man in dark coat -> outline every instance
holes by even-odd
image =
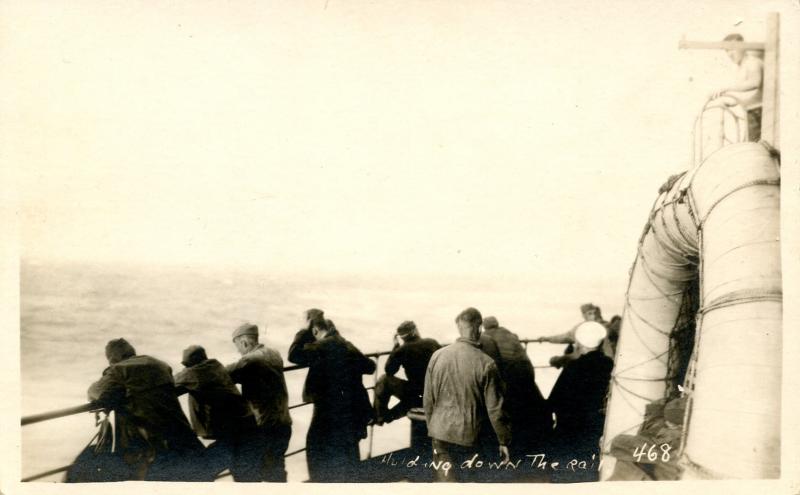
[[[366,426],[372,418],[372,408],[362,381],[362,374],[372,374],[376,368],[375,363],[342,337],[318,309],[307,312],[309,326],[297,333],[289,351],[289,361],[309,368],[303,392],[303,401],[313,402],[313,414],[306,441],[306,458],[311,482],[352,482],[358,479],[357,466],[360,458],[358,441],[367,435]]]
[[[190,419],[196,434],[206,439],[216,440],[204,451],[209,468],[215,474],[229,468],[235,481],[260,481],[259,469],[252,469],[253,462],[242,455],[247,451],[245,443],[255,434],[256,424],[246,402],[233,382],[224,366],[215,359],[208,359],[203,347],[192,345],[183,352],[182,364],[187,368],[175,375],[175,383],[179,395],[188,392],[189,398]]]
[[[553,425],[551,412],[547,403],[536,384],[534,368],[526,352],[517,335],[505,328],[500,326],[496,318],[490,315],[483,320],[484,331],[481,335],[480,342],[483,350],[495,360],[506,387],[505,399],[504,403],[509,415],[514,438],[509,448],[513,458],[522,458],[529,454],[533,455],[546,451]]]
[[[398,327],[395,336],[395,345],[385,364],[385,374],[378,381],[375,388],[375,394],[374,406],[376,413],[376,424],[388,423],[403,416],[412,408],[422,406],[422,399],[426,369],[433,353],[442,346],[435,340],[428,338],[421,338],[418,329],[413,321],[405,321]],[[397,397],[401,401],[389,411],[388,404],[391,396]],[[403,367],[407,380],[393,376]],[[402,345],[397,339],[402,339]]]
[[[209,481],[214,478],[205,467],[202,457],[204,447],[192,430],[179,404],[170,367],[160,360],[144,355],[137,356],[134,348],[124,339],[110,340],[106,347],[106,356],[110,366],[104,371],[101,379],[90,386],[88,393],[88,399],[115,411],[116,448],[131,469],[130,479],[161,481]]]
[[[576,351],[580,356],[564,367],[551,392],[548,401],[556,417],[556,426],[554,430],[554,454],[562,459],[562,465],[566,465],[570,460],[584,461],[588,464],[599,459],[600,448],[599,444],[603,431],[605,419],[605,402],[614,362],[599,349],[606,336],[606,328],[597,322],[585,322],[576,329]],[[571,472],[563,470],[556,472],[557,480],[568,481],[597,481],[597,470]],[[567,477],[558,476],[559,472]]]
[[[239,458],[248,459],[254,464],[250,467],[258,473],[257,478],[263,481],[283,482],[288,481],[284,458],[291,436],[292,421],[288,409],[288,394],[283,371],[283,360],[278,352],[259,343],[258,338],[258,326],[245,322],[232,333],[233,343],[242,356],[239,361],[228,366],[227,369],[233,382],[242,384],[242,394],[254,416],[257,427],[241,448],[245,450],[239,454]]]

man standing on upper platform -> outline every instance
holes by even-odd
[[[714,90],[711,94],[711,99],[730,97],[725,104],[741,104],[747,113],[749,141],[759,142],[761,131],[763,61],[752,52],[741,49],[730,49],[725,51],[737,68],[737,75],[733,83]],[[744,42],[743,36],[737,33],[732,33],[725,37],[723,41],[730,42]]]

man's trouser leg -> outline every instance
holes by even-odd
[[[264,439],[259,429],[254,426],[245,429],[238,433],[231,470],[234,480],[238,482],[257,482],[261,481],[262,475],[261,471],[264,448]]]
[[[227,468],[232,470],[234,455],[235,445],[232,438],[223,438],[217,440],[207,447],[203,454],[205,465],[211,475],[216,476]]]
[[[390,375],[383,375],[378,381],[375,388],[375,393],[374,408],[379,422],[390,422],[402,416],[407,412],[409,407],[407,403],[407,381]],[[390,410],[387,407],[392,396],[396,397],[402,402]]]
[[[261,477],[263,481],[278,482],[287,482],[287,473],[285,469],[285,460],[284,456],[288,447],[291,436],[291,425],[280,425],[268,429],[263,432],[265,445],[265,451],[263,456],[262,473]]]
[[[462,481],[461,470],[461,464],[476,453],[473,449],[448,442],[442,441],[434,438],[432,439],[433,459],[431,467],[434,472],[434,482],[453,482]]]
[[[757,142],[761,139],[761,134],[762,108],[756,108],[754,109],[748,110],[747,115],[748,131],[749,137],[749,141]]]

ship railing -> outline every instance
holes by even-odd
[[[737,97],[724,93],[717,97],[712,96],[704,104],[694,122],[692,137],[692,166],[696,167],[714,152],[726,146],[737,143],[749,141],[749,129],[747,117],[747,111],[743,103]]]
[[[33,424],[88,412],[98,415],[106,409],[95,403],[91,402],[82,405],[21,417],[21,427]],[[381,372],[379,365],[381,357],[389,355],[392,351],[383,351],[364,354],[369,358],[375,360],[376,369],[373,375],[373,384],[365,389],[374,393],[374,390]],[[22,478],[22,482],[33,481],[67,471],[74,465],[70,464],[42,472]],[[372,455],[374,432],[374,424],[370,424],[368,434],[368,446],[366,459],[373,459]],[[284,366],[284,372],[297,371],[308,367],[303,365]],[[537,339],[519,339],[521,343],[527,352],[528,343],[542,343]],[[283,457],[290,457],[304,452],[307,447],[303,447],[287,453]],[[313,402],[301,402],[289,406],[289,410],[311,405]],[[230,475],[230,472],[226,470],[217,476],[217,480]],[[534,366],[534,368],[548,368],[552,366]]]

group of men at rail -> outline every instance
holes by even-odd
[[[540,342],[569,343],[568,353],[554,359],[553,364],[563,369],[547,400],[536,385],[533,365],[517,335],[499,325],[496,317],[483,318],[477,309],[467,308],[454,319],[460,338],[444,348],[434,339],[423,338],[413,321],[403,322],[397,329],[394,347],[385,365],[386,374],[378,380],[371,404],[362,376],[376,372],[376,364],[342,336],[321,309],[306,310],[306,326],[297,333],[289,349],[288,361],[308,369],[302,395],[303,401],[314,405],[305,448],[309,479],[314,482],[350,482],[359,480],[359,441],[367,436],[368,426],[389,423],[415,410],[424,416],[431,447],[423,454],[435,465],[459,465],[478,455],[485,459],[507,464],[510,458],[546,452],[549,458],[598,458],[604,418],[604,406],[618,326],[603,321],[597,306],[583,305],[584,322],[565,334],[539,338]],[[235,481],[287,481],[285,458],[293,429],[283,363],[280,353],[261,344],[257,325],[247,323],[235,328],[231,340],[242,358],[227,366],[208,356],[204,348],[193,344],[182,353],[183,370],[174,375],[166,362],[140,354],[123,338],[109,340],[105,350],[109,366],[88,391],[89,400],[114,413],[115,457],[122,470],[109,479],[180,481],[212,481],[227,468]],[[454,470],[434,470],[435,481],[494,481]],[[190,420],[184,415],[177,397],[188,392]],[[562,481],[593,480],[591,473],[587,479],[570,478]],[[206,447],[197,436],[213,442]],[[403,368],[406,380],[395,376]],[[400,401],[389,409],[393,396]]]

